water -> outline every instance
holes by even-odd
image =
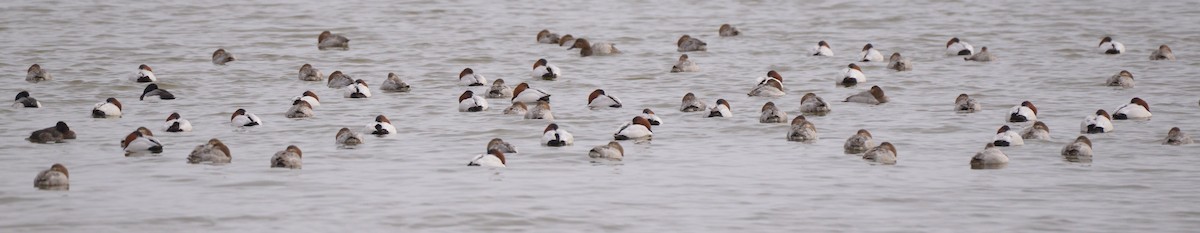
[[[1198,228],[1197,145],[1173,147],[1158,144],[1171,126],[1199,136],[1196,75],[1200,28],[1186,23],[1200,15],[1193,1],[1022,2],[1018,3],[944,1],[872,2],[653,1],[600,4],[578,1],[543,3],[476,1],[391,3],[373,2],[113,2],[0,2],[0,34],[6,39],[0,64],[4,94],[28,90],[45,105],[40,109],[0,108],[0,164],[0,227],[4,232],[278,230],[325,231],[352,228],[428,231],[976,231],[1182,232]],[[481,113],[457,113],[455,98],[467,88],[456,85],[455,76],[465,67],[514,86],[522,80],[551,93],[558,123],[577,136],[574,147],[542,148],[537,141],[547,122],[500,114],[509,101],[492,99],[493,110]],[[1035,102],[1054,139],[1003,149],[1013,161],[1001,170],[970,170],[968,161],[1002,124],[1007,109],[1025,99]],[[1057,153],[1073,137],[1082,118],[1099,108],[1110,110],[1136,96],[1148,100],[1155,115],[1150,121],[1117,121],[1115,133],[1092,136],[1097,154],[1092,164],[1067,163]],[[812,118],[822,138],[811,144],[784,141],[788,125],[756,123],[759,107],[769,99],[795,117],[801,96],[810,91],[834,102],[831,115]],[[350,100],[319,82],[296,81],[296,69],[307,62],[328,74],[337,69],[377,87],[391,71],[413,85],[412,93],[377,93],[368,100]],[[644,108],[654,109],[665,121],[649,144],[625,143],[626,161],[593,163],[585,152],[608,141],[616,127]],[[861,63],[869,82],[851,89],[832,85],[838,73],[868,41],[887,55],[898,51],[914,61],[913,72],[888,72],[882,63]],[[841,143],[861,127],[897,146],[899,164],[878,167],[841,152]],[[532,42],[540,29],[618,43],[622,56],[579,58],[577,50]],[[339,127],[361,128],[379,114],[386,114],[403,132],[387,138],[371,138],[359,149],[338,149],[332,140]],[[118,140],[141,125],[153,129],[166,148],[160,157],[124,158]],[[495,136],[515,144],[521,153],[509,155],[509,169],[492,169],[463,166]],[[680,96],[691,91],[711,105],[718,97],[731,101],[734,118],[712,119],[677,111]],[[704,70],[697,73],[667,74],[677,56],[674,41],[685,33],[709,42],[709,51],[688,53]],[[142,62],[154,68],[162,86],[181,98],[169,101],[136,101],[144,85],[125,80]],[[185,164],[190,149],[215,137],[230,145],[234,163],[223,166]],[[946,40],[953,36],[993,51],[999,61],[975,64],[941,54]],[[30,185],[33,176],[53,163],[64,163],[72,173],[70,192],[38,191]],[[22,138],[59,120],[69,122],[80,138],[63,144],[31,144]],[[770,69],[782,73],[788,95],[775,99],[745,97],[755,79]],[[312,89],[323,98],[313,119],[284,119],[290,98]],[[304,150],[304,170],[268,169],[269,156],[293,143]],[[877,106],[835,102],[871,86],[882,86],[893,102]],[[625,101],[626,108],[594,111],[584,107],[588,93],[599,87]],[[90,119],[89,107],[110,96],[125,102],[124,118]],[[559,81],[530,80],[528,70],[537,58],[547,58],[565,71]],[[352,38],[349,51],[317,51],[314,39],[324,29]],[[239,107],[264,117],[265,125],[244,131],[228,126],[229,115]],[[195,132],[163,133],[159,127],[170,112],[179,112],[196,126]],[[972,114],[954,114],[951,103],[960,92],[980,99],[985,110]],[[1105,35],[1127,44],[1126,55],[1103,56],[1091,50]],[[1135,89],[1103,87],[1104,80],[1124,68],[1137,77]],[[25,68],[40,63],[56,79],[34,85],[23,81]],[[1180,61],[1147,61],[1147,57],[1160,44],[1170,44]],[[807,49],[821,39],[831,43],[837,57],[806,57]],[[240,58],[226,66],[212,66],[209,56],[220,47]],[[743,31],[740,37],[718,38],[716,28],[729,22]]]

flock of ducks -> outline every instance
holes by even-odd
[[[487,99],[510,99],[512,104],[502,114],[521,115],[526,119],[545,119],[553,122],[549,92],[532,87],[525,81],[511,88],[503,79],[494,79],[484,94],[466,90],[458,98],[460,112],[479,112],[491,109]],[[1010,108],[1006,121],[1014,123],[1030,122],[1029,126],[1017,131],[1005,124],[999,128],[993,140],[970,159],[971,168],[1001,168],[1010,160],[1000,148],[1023,145],[1025,140],[1049,140],[1049,127],[1037,118],[1038,108],[1029,100]],[[1061,154],[1069,161],[1090,160],[1092,141],[1085,135],[1114,132],[1113,120],[1148,119],[1152,116],[1147,101],[1137,97],[1116,108],[1111,115],[1102,108],[1080,122],[1080,136],[1062,149]],[[623,160],[624,149],[619,141],[630,140],[637,144],[651,140],[654,128],[665,123],[648,107],[615,130],[612,142],[592,148],[587,155],[593,159]],[[817,139],[817,127],[804,116],[822,116],[830,112],[830,105],[815,93],[807,93],[801,98],[800,115],[791,118],[786,140],[810,143]],[[845,141],[843,148],[846,154],[861,154],[862,159],[881,164],[896,164],[897,148],[889,142],[876,143],[869,130],[861,129]],[[370,98],[372,94],[368,83],[336,70],[327,76],[309,64],[303,64],[298,70],[298,79],[304,81],[326,81],[327,87],[342,89],[345,98]],[[578,49],[581,57],[622,54],[612,42],[593,42],[567,34],[562,36],[543,29],[536,36],[537,43],[571,46],[566,50]],[[386,116],[379,115],[361,131],[342,127],[336,134],[335,141],[339,146],[352,147],[363,143],[364,134],[387,135],[399,133]],[[161,153],[164,147],[147,127],[139,127],[120,140],[127,157]],[[195,147],[186,159],[188,163],[226,164],[231,162],[230,149],[219,139],[214,138]],[[505,153],[517,153],[516,148],[497,137],[488,142],[486,152],[469,159],[468,166],[506,167]],[[729,101],[718,98],[711,107],[692,93],[685,93],[678,111],[703,113],[708,117],[733,117]],[[148,83],[139,100],[151,99],[172,100],[174,95],[155,84],[158,80],[150,66],[142,64],[129,80],[138,83]],[[945,45],[946,56],[962,56],[965,61],[988,62],[996,59],[985,46],[975,51],[974,45],[952,37]],[[872,44],[865,44],[854,62],[888,62],[887,68],[896,71],[910,71],[913,63],[897,52],[886,59]],[[782,75],[773,70],[758,78],[747,96],[776,97],[785,95]],[[64,190],[69,188],[69,173],[63,164],[55,164],[35,177],[36,188]],[[27,140],[33,143],[58,143],[77,138],[67,123],[60,121],[54,126],[32,132]],[[320,106],[320,98],[311,90],[293,98],[292,107],[284,114],[288,118],[305,118],[314,116],[313,109]],[[302,169],[302,150],[294,145],[290,145],[270,158],[270,167]],[[544,129],[540,144],[551,147],[569,146],[574,143],[573,135],[557,124],[551,123]],[[890,101],[881,86],[872,86],[867,90],[844,98],[842,102],[878,105]],[[557,80],[561,75],[561,69],[545,59],[539,59],[531,66],[530,77],[535,80]],[[622,108],[622,100],[597,88],[588,95],[588,106],[592,108]],[[114,97],[93,105],[92,116],[97,118],[122,117],[122,103]],[[869,82],[857,63],[850,63],[842,71],[842,77],[834,82],[838,85],[853,86]],[[349,49],[350,38],[325,31],[318,35],[317,49]],[[762,106],[759,119],[760,123],[787,123],[790,116],[771,101]],[[258,116],[243,109],[237,109],[229,118],[232,127],[254,127],[264,124]],[[457,83],[463,87],[488,86],[488,78],[466,67],[459,73]],[[193,126],[178,113],[171,113],[160,127],[165,132],[190,132]],[[707,42],[683,34],[676,43],[678,52],[707,51]],[[385,92],[408,92],[412,88],[394,73],[390,73],[379,89]],[[972,113],[980,110],[979,102],[965,93],[955,99],[955,112]],[[1105,36],[1095,49],[1101,54],[1125,54],[1125,45]],[[26,81],[33,83],[52,80],[52,75],[36,63],[27,70]],[[1194,141],[1177,127],[1171,129],[1163,143],[1169,145],[1190,144]],[[698,72],[701,68],[683,53],[669,72]],[[1133,87],[1135,78],[1129,71],[1122,71],[1107,80],[1108,86]],[[38,109],[42,105],[25,90],[17,94],[13,106]],[[223,65],[237,60],[233,54],[218,48],[212,55],[212,64]],[[829,42],[819,41],[810,50],[811,56],[834,56]],[[1150,55],[1150,60],[1175,60],[1168,45],[1162,45]],[[741,31],[725,23],[717,30],[720,37],[739,36]]]

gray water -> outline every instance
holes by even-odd
[[[927,1],[908,2],[638,1],[611,3],[576,1],[538,2],[453,1],[393,2],[171,1],[159,2],[6,1],[0,4],[2,94],[28,90],[45,105],[41,109],[0,108],[0,232],[331,231],[346,229],[463,232],[731,231],[1184,232],[1200,227],[1197,145],[1166,147],[1160,141],[1172,126],[1200,136],[1197,75],[1200,5],[1193,1],[1017,2]],[[537,143],[547,122],[500,114],[510,101],[491,98],[492,110],[480,113],[458,113],[456,99],[466,87],[456,85],[457,72],[467,67],[514,85],[524,80],[551,93],[556,122],[577,136],[574,146],[550,149]],[[1008,108],[1025,100],[1035,102],[1054,139],[1003,149],[1012,159],[1004,170],[970,170],[968,162],[1003,124]],[[1155,116],[1149,121],[1115,121],[1116,132],[1091,136],[1096,153],[1093,163],[1069,163],[1058,152],[1078,135],[1079,121],[1097,109],[1113,110],[1133,97],[1147,99]],[[831,115],[809,117],[821,134],[816,143],[786,142],[787,124],[758,124],[758,108],[770,100],[796,117],[801,96],[811,91],[833,102]],[[585,156],[591,147],[607,143],[618,126],[645,108],[654,109],[664,120],[650,143],[623,142],[627,158],[621,162],[595,162]],[[872,43],[886,55],[899,51],[915,63],[913,72],[888,71],[883,63],[861,63],[869,82],[850,89],[832,85],[865,43]],[[842,142],[861,127],[896,145],[900,161],[894,166],[875,165],[842,153]],[[298,81],[295,71],[306,62],[327,73],[338,70],[371,83],[375,97],[349,100],[323,83]],[[616,43],[624,55],[582,58],[563,47],[534,43],[534,35],[542,29]],[[369,137],[358,149],[340,149],[332,142],[338,128],[360,129],[380,113],[389,116],[402,133],[384,138]],[[124,158],[119,141],[138,126],[150,127],[166,147],[161,156]],[[495,136],[515,144],[521,153],[508,155],[508,168],[496,169],[463,166]],[[210,138],[219,138],[231,147],[234,162],[222,166],[186,164],[187,153]],[[712,119],[678,111],[679,98],[692,91],[710,105],[720,97],[731,102],[734,118]],[[688,53],[704,70],[696,73],[667,73],[678,56],[674,42],[685,33],[708,42],[709,51]],[[168,101],[137,101],[144,85],[126,80],[143,63],[154,67],[160,85],[180,98]],[[72,171],[70,191],[41,191],[30,186],[33,176],[53,163],[63,163]],[[942,54],[950,36],[990,48],[999,61],[978,64]],[[34,144],[23,140],[31,131],[52,126],[57,120],[69,123],[80,137],[62,144]],[[293,97],[311,89],[323,98],[314,118],[297,120],[283,117]],[[786,96],[772,99],[744,95],[770,69],[785,77]],[[303,170],[268,169],[270,155],[294,143],[304,150]],[[884,87],[892,102],[876,106],[836,102],[873,85]],[[585,107],[587,94],[597,87],[623,99],[625,108],[592,110]],[[91,106],[109,96],[125,102],[124,118],[90,119]],[[547,58],[565,71],[558,81],[530,80],[528,70],[537,58]],[[352,38],[348,51],[315,49],[316,36],[325,29]],[[229,115],[239,107],[263,117],[264,125],[241,131],[228,125]],[[159,128],[170,112],[179,112],[196,126],[192,133],[166,133]],[[952,112],[954,98],[962,92],[980,99],[984,110],[970,115]],[[382,93],[377,87],[393,71],[414,86],[411,93]],[[1104,35],[1125,43],[1127,55],[1100,55],[1092,50]],[[1106,77],[1127,69],[1138,79],[1134,89],[1104,87]],[[52,73],[55,80],[34,84],[23,81],[25,70],[35,62]],[[1179,61],[1147,61],[1148,54],[1160,44],[1170,44]],[[820,40],[830,41],[837,57],[807,57],[807,49]],[[210,64],[211,52],[222,47],[240,59],[224,67]],[[740,28],[743,36],[721,39],[715,30],[724,22]]]

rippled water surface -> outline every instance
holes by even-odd
[[[162,2],[8,1],[0,3],[1,93],[30,92],[44,104],[43,109],[0,108],[0,232],[248,231],[289,230],[325,232],[348,228],[436,231],[587,231],[735,231],[1182,232],[1200,228],[1199,147],[1159,145],[1171,126],[1200,136],[1200,84],[1194,81],[1200,70],[1199,8],[1193,1],[1015,2],[905,1],[708,1],[550,2],[436,1],[409,2],[171,1]],[[456,99],[467,88],[456,84],[457,73],[468,66],[491,79],[502,78],[512,85],[524,81],[551,93],[556,122],[577,136],[573,147],[541,147],[537,141],[548,122],[501,114],[510,101],[491,98],[492,110],[480,113],[458,113]],[[1035,102],[1054,139],[1003,149],[1012,159],[1004,170],[971,170],[967,162],[1002,125],[1008,108],[1025,100]],[[1091,164],[1068,163],[1058,153],[1076,135],[1080,120],[1097,109],[1113,110],[1134,96],[1148,100],[1155,115],[1149,121],[1116,121],[1116,132],[1091,136],[1097,154]],[[786,142],[787,124],[758,124],[758,109],[768,100],[797,116],[800,96],[811,91],[833,102],[831,115],[809,117],[821,134],[815,143]],[[627,157],[623,162],[594,162],[585,156],[591,147],[607,143],[618,126],[645,108],[654,109],[664,120],[649,144],[623,143]],[[888,71],[883,63],[861,63],[869,82],[850,89],[832,85],[865,43],[872,43],[886,55],[899,51],[914,62],[913,72]],[[843,141],[861,127],[896,145],[900,162],[893,166],[873,165],[841,151]],[[375,97],[349,100],[323,83],[298,81],[295,71],[306,62],[328,73],[338,70],[371,83]],[[625,54],[582,58],[563,47],[534,43],[534,35],[541,29],[615,43]],[[381,113],[392,119],[402,133],[384,138],[371,137],[356,149],[338,149],[332,140],[339,127],[361,128]],[[150,127],[166,147],[161,156],[125,158],[118,142],[138,126]],[[508,155],[508,169],[464,167],[495,136],[515,144],[521,152]],[[223,166],[186,164],[184,159],[193,147],[215,137],[228,143],[234,162]],[[732,103],[733,118],[713,119],[678,111],[680,96],[692,91],[709,104],[722,97]],[[709,51],[688,53],[703,69],[695,73],[667,73],[676,59],[675,40],[684,33],[708,42]],[[144,85],[126,80],[143,63],[154,67],[160,85],[180,97],[169,101],[137,101]],[[70,192],[40,191],[30,186],[33,176],[53,163],[64,163],[72,174]],[[999,60],[977,64],[941,54],[950,36],[989,48]],[[68,122],[80,138],[60,144],[33,144],[24,140],[31,131],[52,126],[57,120]],[[313,89],[323,98],[314,118],[298,120],[283,117],[294,95]],[[788,95],[772,99],[745,95],[769,69],[781,72]],[[304,150],[303,170],[268,169],[270,155],[294,143]],[[883,87],[893,101],[879,106],[837,102],[874,84]],[[126,116],[116,119],[90,119],[91,106],[109,96],[124,100]],[[599,87],[625,101],[625,108],[592,110],[585,107],[588,92]],[[531,80],[527,71],[538,57],[548,59],[564,70],[558,81]],[[316,35],[326,29],[352,38],[350,50],[316,50]],[[230,113],[241,107],[262,117],[265,125],[241,131],[228,125]],[[159,128],[170,112],[179,112],[196,126],[192,133],[166,133]],[[962,92],[978,98],[985,110],[968,115],[952,112],[953,99]],[[376,89],[392,71],[414,86],[411,93],[384,93]],[[1104,35],[1125,43],[1127,55],[1101,55],[1092,50]],[[1105,79],[1121,70],[1131,70],[1138,82],[1133,89],[1104,87]],[[34,84],[23,81],[25,70],[35,62],[51,72],[54,80]],[[1160,44],[1170,44],[1179,61],[1148,61],[1147,55]],[[240,58],[224,67],[210,64],[211,52],[222,47]],[[830,41],[836,57],[809,57],[807,49],[820,40]],[[744,35],[720,39],[715,29],[724,22],[736,25]]]

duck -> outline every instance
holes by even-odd
[[[92,116],[95,118],[118,117],[122,116],[122,106],[120,102],[115,98],[110,97],[103,102],[98,103],[94,105],[92,112]]]
[[[40,102],[34,98],[30,96],[29,91],[21,91],[16,95],[13,106],[20,106],[26,108],[40,108],[41,106]]]
[[[1012,107],[1009,112],[1008,117],[1008,122],[1022,122],[1037,121],[1037,110],[1036,106],[1029,101],[1024,101],[1019,105]]]
[[[133,75],[130,79],[133,81],[140,83],[151,82],[156,82],[157,79],[151,67],[145,64],[141,64],[139,67],[139,71]]]
[[[515,147],[499,138],[492,138],[487,145],[487,151],[494,150],[498,150],[505,153],[518,153],[516,147]]]
[[[1125,88],[1132,88],[1135,84],[1133,75],[1127,70],[1123,70],[1118,73],[1112,76],[1106,81],[1106,86],[1117,86]]]
[[[685,34],[680,37],[677,41],[677,51],[680,52],[702,51],[706,51],[707,47],[706,43],[698,39]]]
[[[861,92],[857,94],[847,97],[844,102],[854,102],[859,103],[872,104],[876,105],[886,103],[890,100],[886,97],[883,90],[878,86],[872,86],[870,90]]]
[[[848,87],[856,85],[856,84],[866,82],[866,78],[864,74],[859,66],[851,62],[846,68],[842,70],[842,79],[837,83],[839,84]]]
[[[690,60],[688,54],[682,54],[679,58],[675,65],[673,65],[671,69],[671,73],[688,72],[695,72],[700,71],[700,67],[694,62]]]
[[[1168,45],[1164,44],[1160,45],[1158,49],[1152,52],[1150,56],[1150,60],[1175,60],[1175,57]]]
[[[724,99],[718,99],[713,107],[709,111],[708,117],[732,117],[729,102]]]
[[[1021,139],[1050,140],[1050,132],[1048,127],[1044,122],[1038,121],[1031,125],[1021,130],[1021,135]]]
[[[887,66],[888,69],[899,71],[912,71],[912,66],[911,61],[906,58],[902,57],[901,53],[895,52],[889,57],[889,63]]]
[[[468,166],[497,167],[501,168],[506,167],[506,163],[504,153],[498,150],[489,150],[487,154],[481,154],[474,157],[470,161],[467,165]]]
[[[270,168],[277,168],[302,169],[302,151],[295,145],[290,145],[285,149],[277,152],[272,156]]]
[[[553,120],[554,118],[548,101],[538,101],[536,105],[532,109],[528,109],[524,116],[524,119],[540,119]]]
[[[352,79],[351,76],[344,74],[341,70],[336,70],[328,76],[327,85],[330,88],[344,88],[344,87],[355,83],[355,79]]]
[[[812,54],[812,56],[825,56],[830,57],[834,56],[834,52],[832,51],[830,45],[825,41],[823,40],[818,42],[815,46],[810,49],[810,54]]]
[[[341,49],[343,50],[348,49],[350,39],[349,39],[342,35],[338,34],[334,34],[329,31],[324,31],[318,35],[318,49],[323,50],[332,48],[335,49]]]
[[[262,124],[261,119],[252,113],[248,113],[246,110],[239,108],[232,114],[231,119],[231,125],[237,127],[244,127],[257,126]]]
[[[319,81],[324,80],[324,75],[319,69],[313,68],[311,64],[306,63],[301,66],[298,73],[298,79],[302,81]]]
[[[854,154],[863,153],[869,149],[875,147],[875,142],[874,144],[873,138],[870,132],[864,129],[859,129],[856,134],[847,139],[843,146],[845,154]]]
[[[637,140],[642,141],[651,139],[653,134],[650,123],[646,118],[639,116],[635,116],[631,121],[623,123],[614,134],[614,140]]]
[[[945,52],[946,55],[955,56],[970,56],[974,54],[974,47],[968,43],[965,42],[956,37],[953,37],[946,43]]]
[[[219,49],[215,50],[212,56],[212,63],[215,65],[224,65],[229,62],[237,60],[232,53],[228,52],[222,48],[217,48]]]
[[[294,97],[292,100],[294,101],[297,100],[301,100],[307,102],[310,106],[315,108],[320,106],[320,101],[318,96],[314,92],[310,90],[306,90],[302,95]]]
[[[556,80],[561,74],[561,70],[556,66],[552,64],[548,64],[547,60],[543,58],[536,61],[530,73],[531,78],[535,79],[550,80]]]
[[[962,93],[956,98],[955,103],[955,111],[962,113],[972,113],[981,110],[981,106],[976,99],[972,98],[966,93]]]
[[[458,110],[461,112],[478,112],[487,110],[489,107],[487,100],[483,97],[474,95],[474,92],[470,90],[466,90],[465,92],[461,94],[458,100],[459,102],[459,106]]]
[[[570,34],[564,34],[559,40],[558,44],[560,47],[568,45],[574,45],[574,43],[576,39]]]
[[[786,95],[786,92],[782,88],[782,82],[778,79],[770,78],[766,78],[752,89],[747,95],[749,96],[764,97],[778,97]]]
[[[196,146],[187,158],[187,162],[191,164],[196,164],[206,162],[214,164],[226,164],[231,162],[231,153],[228,147],[223,142],[216,138],[212,138],[204,144]]]
[[[151,83],[145,87],[143,92],[139,99],[144,101],[145,97],[149,96],[153,97],[156,96],[160,98],[158,99],[165,100],[171,100],[176,99],[174,95],[168,91],[164,89],[160,89],[157,84]]]
[[[966,57],[963,59],[966,61],[989,62],[995,60],[995,57],[989,52],[988,47],[984,46],[985,47],[981,47],[980,51],[972,56]]]
[[[761,110],[761,114],[759,118],[759,123],[782,123],[786,121],[788,117],[786,112],[781,110],[772,102],[768,101],[762,106]]]
[[[29,141],[35,143],[62,143],[66,139],[75,139],[76,135],[64,121],[58,121],[55,126],[39,130],[32,132],[28,138]]]
[[[1011,146],[1017,146],[1024,145],[1023,137],[1016,132],[1012,131],[1008,125],[1004,125],[999,128],[997,132],[993,138],[993,142],[994,146],[1006,147]]]
[[[513,88],[506,85],[504,79],[497,79],[493,81],[492,85],[487,93],[486,98],[500,99],[501,98],[509,98],[513,97]]]
[[[1097,52],[1104,54],[1121,54],[1125,52],[1125,47],[1122,43],[1114,41],[1111,37],[1107,36],[1100,41],[1097,47]]]
[[[357,79],[353,84],[345,86],[343,89],[344,97],[349,98],[368,98],[372,96],[371,92],[367,83],[367,82],[361,79]]]
[[[308,102],[301,100],[294,100],[291,107],[287,111],[285,115],[288,118],[305,118],[312,117],[314,114],[312,106]]]
[[[521,102],[513,102],[511,106],[505,109],[503,114],[510,115],[525,115],[528,111],[528,109],[527,105]]]
[[[395,127],[386,116],[382,115],[378,115],[375,119],[373,123],[367,125],[365,130],[373,135],[381,136],[390,135],[398,133]]]
[[[34,181],[34,187],[44,190],[69,190],[69,173],[66,167],[61,164],[57,163],[52,165],[49,169],[39,172]]]
[[[166,132],[189,132],[193,130],[193,126],[188,120],[181,118],[180,114],[176,112],[172,112],[166,119],[162,128]]]
[[[513,91],[513,96],[510,101],[516,102],[535,103],[539,101],[544,101],[549,102],[551,95],[544,91],[540,89],[535,88],[531,88],[528,83],[522,82],[515,87]]]
[[[343,127],[337,133],[335,139],[335,143],[342,146],[355,146],[363,143],[363,138],[361,134],[356,132],[351,131],[349,128]]]
[[[1009,163],[1009,157],[995,145],[992,143],[987,143],[982,151],[978,152],[974,155],[970,161],[971,167],[987,167],[1005,164]]]
[[[801,115],[794,118],[791,123],[791,127],[787,136],[787,141],[794,141],[807,142],[815,140],[818,138],[817,129],[816,131],[815,125],[808,121],[806,119],[803,115]]]
[[[865,152],[862,158],[866,160],[888,165],[894,165],[897,161],[897,153],[895,147],[889,142],[883,142],[878,146],[873,148]]]
[[[389,72],[386,79],[381,86],[381,90],[388,92],[409,92],[411,89],[410,85],[400,79],[398,75],[393,72]]]
[[[148,153],[152,153],[157,154],[162,152],[163,146],[160,141],[155,138],[150,130],[144,127],[140,127],[126,136],[124,140],[121,141],[121,145],[125,152],[126,156],[136,155]]]
[[[606,107],[611,108],[621,108],[623,105],[619,98],[615,97],[616,96],[607,95],[605,91],[601,89],[596,89],[588,96],[588,107],[593,109]]]
[[[1130,102],[1123,105],[1117,107],[1112,116],[1113,120],[1141,119],[1149,119],[1152,115],[1149,109],[1148,103],[1142,99],[1138,97],[1134,97]]]
[[[685,94],[685,95],[682,99],[682,103],[679,111],[686,112],[693,112],[705,110],[707,109],[707,105],[697,98],[693,93],[690,92]]]
[[[541,138],[541,144],[546,146],[557,147],[572,145],[574,141],[573,135],[564,129],[562,129],[555,123],[551,123],[544,129],[543,134]]]
[[[592,45],[588,40],[583,38],[580,38],[575,40],[572,46],[567,50],[578,48],[580,49],[580,57],[586,57],[594,55],[612,55],[619,54],[622,52],[616,48],[614,43],[604,42],[598,42]]]
[[[876,50],[872,44],[868,43],[863,48],[859,55],[860,59],[859,61],[864,62],[883,61],[883,57],[881,53],[877,50]]]
[[[1192,138],[1181,130],[1179,127],[1172,127],[1169,131],[1167,136],[1163,144],[1166,145],[1180,145],[1191,144],[1194,142]]]
[[[645,118],[649,121],[651,125],[661,125],[664,121],[656,115],[651,109],[647,108],[642,111],[642,115],[641,116]]]
[[[1065,146],[1062,151],[1061,154],[1069,159],[1077,159],[1081,157],[1092,157],[1093,153],[1092,148],[1092,144],[1089,138],[1083,135],[1077,137],[1077,139],[1070,143]]]
[[[27,73],[26,80],[27,82],[36,83],[43,81],[51,80],[52,76],[49,72],[41,68],[40,64],[33,64],[28,68]]]
[[[1105,133],[1112,132],[1114,128],[1111,122],[1112,118],[1105,110],[1101,109],[1095,112],[1095,114],[1088,116],[1084,118],[1080,125],[1081,133],[1093,134],[1100,133]]]
[[[559,35],[555,33],[551,33],[548,29],[543,29],[537,34],[536,39],[538,43],[553,44],[558,44],[560,40],[560,39]]]
[[[722,24],[719,28],[718,32],[720,37],[729,37],[736,36],[740,35],[740,31],[736,28],[729,24]]]
[[[596,159],[604,159],[620,161],[623,160],[623,148],[618,141],[610,141],[608,144],[602,145],[594,147],[590,150],[588,154],[589,158]]]
[[[801,104],[800,111],[804,114],[818,115],[822,115],[826,114],[831,111],[829,105],[820,97],[815,94],[810,92],[805,94],[801,99]]]

